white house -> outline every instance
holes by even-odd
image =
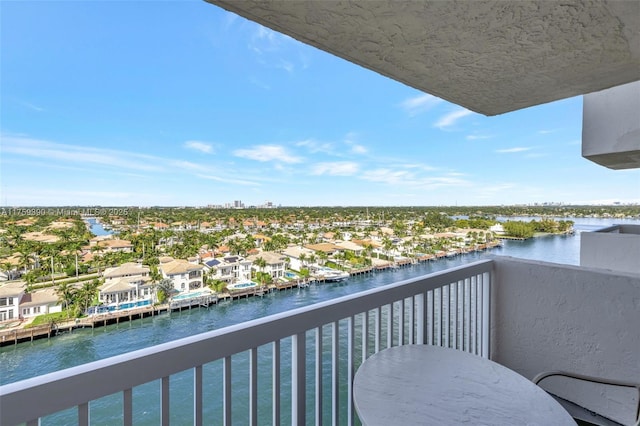
[[[282,252],[284,255],[289,258],[289,267],[294,270],[299,271],[309,263],[310,256],[314,255],[317,259],[317,256],[314,251],[305,247],[291,246]],[[305,258],[304,261],[300,258],[303,254]]]
[[[203,263],[204,269],[208,272],[210,277],[215,280],[219,280],[231,284],[237,282],[246,282],[251,280],[251,271],[252,261],[236,256],[228,256],[224,258],[213,258],[205,260]]]
[[[11,282],[8,282],[0,286],[0,322],[4,321],[20,319],[19,305],[24,295],[24,291],[26,284],[22,281],[15,281]]]
[[[23,318],[29,318],[45,314],[61,312],[62,310],[62,306],[59,302],[59,298],[54,289],[52,288],[48,288],[46,289],[40,290],[24,294],[19,305],[20,313]]]
[[[153,298],[153,289],[150,276],[150,267],[135,263],[129,262],[117,267],[111,268],[107,268],[103,275],[105,280],[104,284],[99,287],[99,300],[105,304],[121,303]]]
[[[174,289],[180,292],[188,291],[204,287],[203,278],[203,272],[204,266],[179,259],[163,258],[164,262],[159,265],[159,270],[162,274],[163,278],[170,279],[173,283]]]
[[[283,277],[286,269],[286,263],[285,259],[288,257],[284,255],[279,253],[266,251],[258,254],[249,256],[247,259],[253,263],[253,268],[254,270],[268,273],[274,280]],[[263,258],[266,262],[265,267],[261,269],[255,265],[255,261],[259,258]]]

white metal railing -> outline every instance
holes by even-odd
[[[351,400],[353,376],[363,360],[386,347],[408,344],[430,344],[450,347],[489,357],[489,306],[493,261],[487,260],[467,265],[213,331],[189,337],[0,387],[0,424],[7,426],[26,422],[28,426],[46,423],[52,413],[68,420],[53,419],[51,423],[72,422],[89,426],[91,416],[98,412],[121,413],[113,420],[128,426],[143,413],[152,413],[162,425],[173,423],[259,424],[269,420],[274,424],[353,424],[357,421]],[[137,397],[152,394],[156,405],[141,408]],[[184,401],[171,402],[176,394],[189,396],[190,408],[185,412]]]

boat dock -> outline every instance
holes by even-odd
[[[218,302],[218,294],[209,295],[173,301],[168,304],[156,305],[151,305],[129,309],[96,314],[81,318],[26,328],[16,328],[8,330],[0,331],[0,346],[14,345],[19,343],[32,341],[45,338],[50,338],[59,334],[67,333],[77,329],[94,328],[155,316],[165,313],[198,307],[207,307]]]

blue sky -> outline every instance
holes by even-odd
[[[24,2],[0,2],[1,27],[0,66],[0,206],[70,205],[167,206],[222,204],[236,200],[258,205],[268,201],[284,205],[486,205],[552,202],[579,203],[640,202],[640,171],[612,171],[581,158],[582,97],[578,97],[489,118],[425,94],[200,1],[152,2]]]

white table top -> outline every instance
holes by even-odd
[[[355,408],[363,424],[367,426],[418,425],[490,425],[494,426],[533,425],[576,425],[573,419],[550,395],[527,379],[513,371],[490,360],[458,350],[426,345],[404,345],[383,350],[367,359],[355,373],[353,397]]]

